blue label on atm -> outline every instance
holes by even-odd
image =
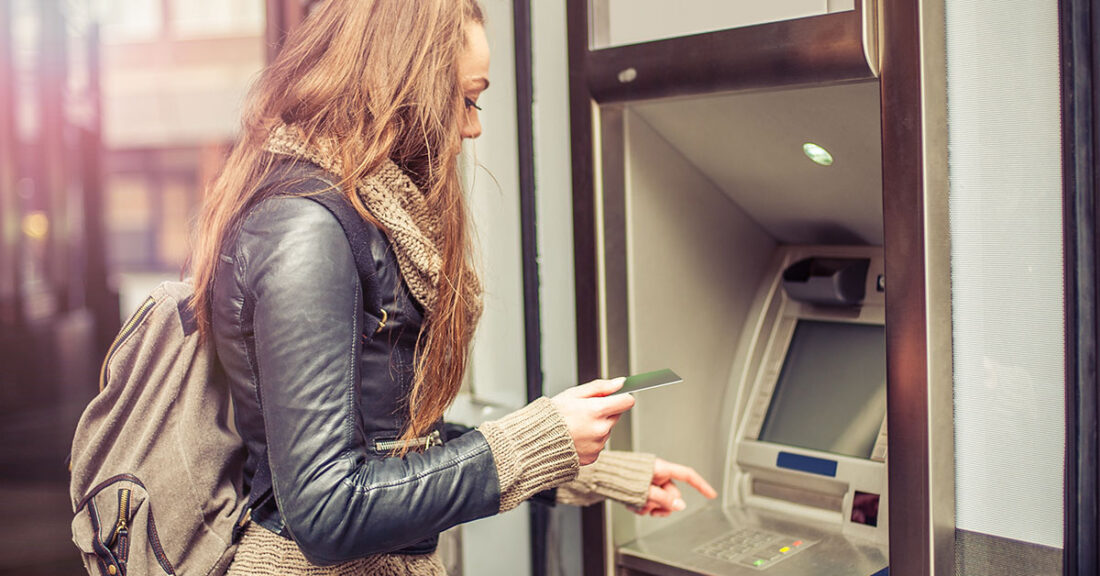
[[[778,467],[800,471],[824,476],[835,477],[837,470],[837,461],[785,452],[779,452],[776,464]]]

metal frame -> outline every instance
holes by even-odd
[[[585,80],[589,47],[589,27],[588,0],[567,0],[567,12],[570,122],[571,132],[572,197],[574,248],[574,268],[578,382],[588,382],[600,376],[601,361],[597,240],[595,193],[595,152],[593,144],[593,99]],[[596,505],[586,507],[581,511],[582,547],[582,567],[586,576],[602,576],[606,573],[605,554],[608,542],[604,507]]]
[[[925,193],[921,45],[921,0],[898,0],[882,6],[882,207],[888,290],[887,305],[887,413],[891,452],[889,475],[890,494],[907,496],[890,499],[890,564],[894,575],[932,575],[931,460],[928,385],[928,345],[924,197]]]
[[[593,98],[600,103],[628,101],[764,87],[844,81],[871,78],[862,44],[862,20],[858,3],[856,10],[624,46],[589,50],[586,56],[585,79]],[[620,73],[633,68],[634,79],[620,78]],[[814,50],[799,50],[807,46],[822,47]]]
[[[519,174],[519,187],[524,309],[524,329],[527,399],[530,403],[543,395],[541,325],[539,288],[536,203],[533,105],[534,97],[531,25],[531,0],[514,0],[513,5],[513,23]],[[534,504],[530,506],[532,576],[545,576],[548,572],[548,542],[550,511],[545,505]]]
[[[1095,39],[1100,30],[1100,7],[1095,0],[1061,0],[1060,7],[1062,82],[1065,276],[1066,397],[1065,518],[1063,560],[1064,575],[1071,576],[1096,574],[1100,567],[1098,548],[1100,541],[1100,496],[1097,479],[1099,466],[1098,418],[1100,403],[1097,382],[1098,328],[1097,305],[1098,292],[1097,277],[1098,256],[1096,231],[1097,213],[1096,193],[1100,185],[1100,93],[1095,84],[1100,75],[1100,43]]]
[[[956,569],[954,410],[954,373],[949,189],[946,27],[946,0],[922,0],[919,5],[921,20],[919,27],[920,44],[916,58],[919,63],[921,90],[919,98],[923,181],[918,198],[923,198],[923,238],[925,270],[923,281],[926,354],[925,386],[927,403],[923,414],[915,415],[927,422],[927,451],[924,455],[929,470],[926,478],[928,499],[923,503],[930,519],[925,528],[931,541],[929,567],[931,574],[954,576]],[[905,406],[894,406],[897,411],[905,411]]]
[[[599,216],[600,212],[596,166],[602,162],[595,144],[600,104],[713,92],[852,80],[871,76],[865,71],[860,34],[862,1],[854,11],[620,47],[592,50],[590,38],[602,36],[589,17],[593,12],[607,14],[606,0],[567,0],[568,13],[578,364],[579,382],[599,377],[605,361],[616,356],[601,343],[601,308]],[[932,475],[943,478],[942,457],[931,466],[929,418],[933,407],[944,403],[943,392],[930,401],[928,300],[925,264],[925,210],[923,66],[921,56],[921,0],[895,0],[881,3],[880,26],[885,250],[890,290],[887,306],[888,410],[892,458],[889,478],[891,493],[914,496],[890,499],[891,534],[890,551],[894,575],[931,575],[933,558]],[[590,576],[606,574],[607,520],[603,507],[593,506],[583,510],[584,570]],[[934,536],[940,568],[953,563],[941,525]],[[944,510],[953,509],[953,488],[935,506],[937,522],[943,522]],[[797,49],[811,44],[830,47],[818,52]],[[942,428],[944,417],[940,414],[935,425]]]

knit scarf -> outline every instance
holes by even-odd
[[[432,211],[424,194],[394,162],[386,158],[381,166],[356,183],[356,192],[369,211],[384,227],[396,256],[402,276],[412,295],[430,315],[438,299],[438,290],[443,261],[440,247],[443,241],[438,214]],[[341,178],[345,178],[342,163],[336,151],[335,141],[322,141],[312,147],[295,128],[282,125],[274,129],[265,146],[266,151],[306,160]],[[471,279],[464,287],[463,299],[476,319],[481,313],[481,287],[475,274],[468,270],[466,276]]]

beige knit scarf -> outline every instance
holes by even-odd
[[[440,248],[443,241],[439,216],[431,210],[425,195],[395,163],[387,158],[382,165],[356,184],[357,193],[369,211],[386,229],[403,277],[411,293],[429,314],[434,309],[438,298],[438,289],[443,260]],[[342,163],[335,151],[335,143],[323,142],[311,147],[296,129],[284,125],[274,129],[264,148],[270,152],[304,159],[341,178],[345,178]],[[471,272],[466,276],[472,279],[464,289],[463,298],[476,320],[481,311],[481,288],[476,275]]]

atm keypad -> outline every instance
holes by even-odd
[[[786,558],[795,554],[813,544],[813,542],[787,535],[759,529],[743,528],[734,531],[697,547],[692,551],[706,556],[752,568],[763,570]]]

